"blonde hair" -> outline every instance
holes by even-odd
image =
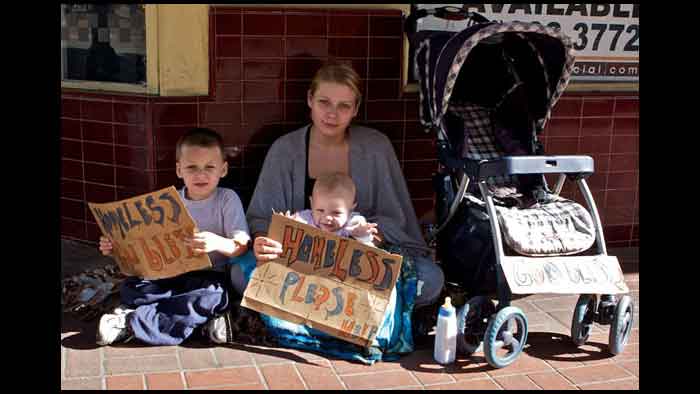
[[[313,77],[309,90],[310,94],[313,95],[319,87],[322,82],[329,82],[341,84],[349,87],[356,96],[356,107],[360,106],[362,95],[360,88],[360,78],[356,71],[348,64],[334,61],[331,61],[320,68]]]
[[[313,188],[312,195],[317,192],[328,192],[341,191],[349,193],[354,203],[356,194],[356,187],[353,180],[349,175],[342,173],[331,173],[322,175],[317,178]]]

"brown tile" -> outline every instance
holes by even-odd
[[[369,81],[366,96],[367,100],[390,100],[399,98],[400,94],[401,81],[397,79],[398,80],[373,80]]]
[[[286,79],[311,79],[323,63],[322,59],[316,59],[313,58],[309,59],[286,59]]]
[[[146,120],[146,105],[141,103],[114,103],[114,121],[120,123],[139,124],[143,124]]]
[[[98,376],[101,375],[100,348],[94,349],[83,349],[79,350],[75,349],[68,349],[66,357],[65,374],[66,378]]]
[[[197,104],[195,103],[169,104],[166,103],[162,104],[154,104],[152,107],[153,126],[166,125],[196,125],[197,121]]]
[[[144,388],[142,375],[123,375],[121,376],[107,376],[105,380],[106,380],[106,386],[107,390],[143,390]]]
[[[72,200],[61,198],[60,201],[60,211],[61,217],[71,218],[77,220],[85,220],[85,203],[82,201]]]
[[[401,66],[399,61],[397,58],[387,59],[370,58],[369,63],[369,71],[368,76],[372,79],[395,79],[401,77]]]
[[[289,12],[285,15],[286,21],[286,35],[301,35],[322,36],[326,35],[327,29],[327,15],[323,14],[311,14],[307,13],[291,14]]]
[[[411,158],[413,160],[429,160],[435,158],[435,148],[432,143],[432,141],[411,140],[405,142],[405,146],[406,152],[410,152]]]
[[[256,370],[254,367],[241,367],[239,368],[229,368],[190,372],[185,372],[185,377],[188,388],[200,388],[210,386],[214,386],[236,384],[255,384],[260,383],[260,379]]]
[[[260,368],[270,390],[301,390],[305,389],[304,383],[301,380],[293,364],[289,363],[290,364],[261,366]]]
[[[402,48],[402,39],[400,36],[395,38],[378,38],[373,36],[370,38],[369,49],[369,53],[371,58],[379,57],[384,58],[400,59]]]
[[[433,174],[437,172],[438,163],[437,160],[424,160],[422,161],[405,161],[403,171],[404,175],[407,179],[424,178],[431,178]]]
[[[627,153],[625,154],[614,154],[610,156],[610,165],[609,170],[612,172],[618,172],[639,171],[639,154],[633,154]]]
[[[253,38],[247,37],[243,37],[242,58],[265,57],[279,57],[283,56],[283,41],[278,38],[265,38],[257,37]]]
[[[241,26],[242,22],[240,13],[228,13],[224,14],[218,14],[214,16],[215,31],[217,35],[230,35],[241,34]]]
[[[108,185],[112,185],[115,183],[114,170],[113,166],[88,163],[84,163],[85,173],[85,180],[89,182],[99,183]]]
[[[82,102],[78,99],[73,99],[61,98],[61,116],[63,116],[76,119],[80,118],[80,109],[81,111],[80,102]]]
[[[397,371],[390,371],[379,373],[373,373],[369,375],[364,374],[358,375],[341,376],[341,379],[346,383],[348,390],[369,389],[385,389],[397,387],[420,385],[407,370],[399,370]]]
[[[114,164],[114,150],[113,145],[109,144],[105,144],[91,143],[87,142],[83,144],[84,150],[84,160],[87,162],[95,162],[112,165]]]
[[[632,206],[634,203],[636,195],[636,190],[611,190],[606,193],[606,197],[605,204],[608,207],[625,207]]]
[[[329,40],[325,38],[298,38],[293,37],[285,39],[285,55],[291,57],[327,57],[329,53]]]
[[[328,55],[339,57],[353,57],[366,58],[368,54],[368,38],[357,38],[335,37],[333,38],[329,38],[328,43]]]
[[[317,360],[312,364],[296,363],[296,367],[303,379],[308,389],[313,390],[343,390],[344,388],[336,374],[334,372],[328,360]]]
[[[116,176],[115,181],[116,185],[128,188],[136,188],[134,189],[149,188],[151,185],[151,181],[153,175],[151,171],[136,170],[128,168],[118,167],[116,170]]]
[[[80,121],[76,120],[61,118],[61,127],[60,134],[61,138],[81,139],[82,135]]]
[[[613,137],[612,152],[617,154],[626,153],[639,153],[639,136],[619,136],[617,135]]]
[[[410,196],[413,198],[429,198],[433,197],[434,193],[432,186],[432,180],[408,180],[407,184]]]
[[[124,125],[114,124],[114,140],[116,144],[135,146],[146,146],[147,142],[147,135],[145,127],[141,125]]]
[[[85,120],[92,120],[97,121],[110,122],[113,120],[112,105],[112,101],[90,101],[84,100],[80,102],[81,108],[81,118]]]
[[[578,146],[579,138],[567,137],[562,138],[558,137],[548,137],[547,139],[546,152],[551,155],[576,155],[579,151]]]
[[[568,369],[560,370],[561,374],[572,382],[577,385],[606,381],[616,379],[620,379],[633,376],[623,368],[615,364],[605,364],[601,365],[587,366]]]
[[[404,100],[405,108],[405,116],[406,120],[415,121],[419,120],[419,109],[418,102],[414,100]],[[404,92],[403,96],[406,98],[406,94]],[[424,128],[420,130],[424,132]]]
[[[367,36],[369,33],[369,17],[361,15],[337,15],[331,14],[329,18],[329,36]]]
[[[613,118],[605,118],[585,118],[581,119],[581,136],[591,136],[612,135]]]
[[[87,379],[70,379],[61,381],[61,390],[102,390],[102,378],[89,378]]]
[[[581,119],[563,118],[552,118],[547,124],[544,133],[548,138],[553,137],[578,137],[580,132]]]
[[[258,14],[246,13],[243,14],[243,33],[246,35],[284,35],[284,15],[280,14],[274,14],[271,12]]]
[[[283,61],[279,60],[256,61],[244,60],[243,65],[243,75],[245,80],[268,79],[282,79],[284,76],[283,72],[284,68],[284,64]],[[291,78],[288,71],[287,78]]]
[[[124,166],[142,169],[148,169],[148,150],[134,147],[129,147],[115,146],[115,165]]]
[[[216,72],[215,76],[217,81],[234,80],[240,80],[242,74],[241,70],[242,70],[241,60],[236,58],[237,59],[216,59]]]
[[[639,115],[639,98],[615,98],[615,116],[632,116]]]
[[[264,81],[248,81],[243,83],[243,101],[269,101],[276,102],[280,101],[283,94],[282,90],[283,88],[282,80],[266,80]]]
[[[525,375],[513,375],[511,376],[497,377],[493,379],[501,386],[506,390],[538,390],[539,388],[536,384]]]
[[[218,367],[211,349],[209,348],[191,348],[189,349],[178,349],[179,358],[183,369],[199,369],[214,368]]]
[[[154,145],[158,148],[164,148],[169,147],[174,149],[178,140],[185,132],[191,128],[191,126],[166,126],[162,127],[156,127],[154,130]]]
[[[536,385],[545,390],[576,390],[576,387],[558,373],[554,372],[549,372],[547,373],[542,373],[528,374],[529,379],[533,381]]]
[[[63,236],[71,237],[81,239],[85,239],[86,235],[85,230],[85,222],[66,218],[61,218],[60,229],[62,237]]]
[[[83,200],[84,196],[83,187],[83,183],[78,181],[70,180],[61,180],[60,193],[62,198],[63,197],[74,199]]]
[[[99,142],[108,143],[113,143],[113,129],[112,124],[105,123],[91,122],[82,122],[83,136],[82,136],[85,141]]]
[[[200,121],[202,123],[240,123],[241,119],[240,106],[235,103],[203,103],[199,105]]]
[[[242,98],[242,91],[241,82],[237,81],[233,82],[218,82],[215,87],[214,98],[216,102],[223,102],[240,101]]]
[[[585,98],[583,102],[583,116],[610,116],[613,114],[613,110],[614,100],[610,99]]]
[[[639,390],[639,379],[635,378],[619,380],[614,381],[590,384],[579,386],[581,390]]]
[[[639,135],[639,118],[614,118],[613,135]]]
[[[216,57],[219,58],[225,57],[234,58],[241,57],[242,50],[241,49],[241,37],[235,36],[219,36],[215,38],[216,48]]]
[[[417,217],[419,218],[433,210],[434,204],[432,199],[412,199],[412,203]]]
[[[108,186],[89,183],[85,183],[85,198],[87,202],[102,203],[115,201],[115,188],[112,186]],[[105,350],[105,355],[111,354],[111,350]]]
[[[501,387],[495,383],[493,379],[488,378],[486,379],[477,379],[464,381],[460,381],[455,383],[443,384],[426,386],[426,389],[433,390],[501,390]]]
[[[622,241],[626,241],[630,239],[631,233],[631,225],[605,225],[603,231],[606,242]]]
[[[380,121],[403,120],[403,102],[396,100],[382,100],[380,101],[374,101],[367,104],[367,121]]]
[[[401,37],[403,33],[402,17],[392,16],[370,16],[369,27],[369,35],[373,37],[380,36],[396,36]]]
[[[561,98],[556,104],[552,112],[552,118],[563,117],[580,117],[582,114],[582,100],[579,98]]]
[[[244,122],[254,125],[259,125],[263,123],[278,122],[283,119],[283,109],[282,104],[274,103],[248,103],[243,105],[243,115],[242,117]]]
[[[607,189],[634,189],[638,188],[638,172],[619,172],[614,173],[610,173],[608,176]]]
[[[83,160],[83,153],[82,142],[78,140],[61,139],[60,141],[61,157],[70,159],[79,160]]]
[[[580,138],[579,150],[580,154],[590,155],[595,154],[607,154],[611,152],[611,143],[612,139],[611,136],[589,136]]]

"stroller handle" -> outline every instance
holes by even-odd
[[[494,160],[465,160],[465,169],[467,174],[480,180],[492,177],[510,175],[533,174],[547,174],[551,173],[564,174],[571,174],[577,179],[582,179],[594,174],[594,162],[592,157],[580,155],[574,156],[569,154],[565,156],[507,156]]]
[[[404,25],[404,30],[409,36],[416,33],[417,25],[418,20],[430,15],[443,19],[448,20],[462,21],[471,19],[473,23],[486,23],[490,20],[478,13],[474,12],[470,12],[462,8],[451,6],[443,6],[443,7],[424,9],[414,9],[408,17]]]

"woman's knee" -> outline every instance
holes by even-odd
[[[417,277],[417,293],[415,301],[415,306],[420,306],[430,304],[435,302],[441,293],[444,283],[444,274],[439,266],[431,260],[417,260],[415,265]]]

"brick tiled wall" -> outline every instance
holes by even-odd
[[[365,96],[356,121],[386,133],[392,142],[403,168],[418,217],[425,215],[433,206],[430,177],[437,164],[431,136],[425,134],[418,120],[418,104],[416,94],[401,94],[401,16],[399,11],[243,9],[236,7],[216,6],[210,12],[211,95],[207,97],[176,98],[102,94],[68,90],[62,90],[61,137],[62,152],[61,233],[64,238],[94,241],[99,237],[99,230],[87,208],[86,201],[103,202],[124,198],[173,184],[181,186],[175,175],[174,145],[180,134],[192,126],[211,127],[224,135],[231,170],[222,185],[236,189],[246,204],[249,199],[267,149],[278,136],[299,127],[309,121],[305,95],[313,72],[329,57],[350,60],[362,79]],[[596,173],[589,180],[603,220],[608,244],[612,246],[638,245],[638,94],[601,94],[566,93],[560,101],[544,134],[547,152],[554,154],[591,154],[596,161]],[[568,196],[581,199],[569,184],[565,189]]]

